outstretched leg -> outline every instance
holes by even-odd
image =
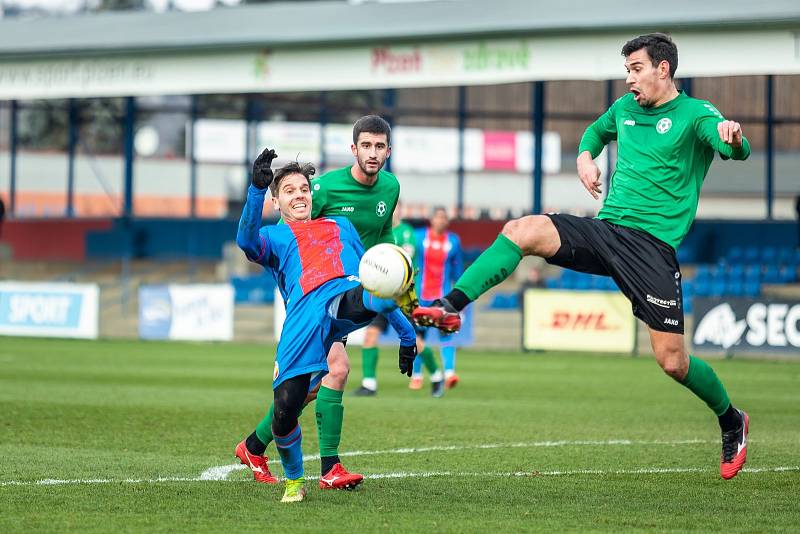
[[[559,249],[561,242],[558,231],[550,218],[543,215],[532,215],[510,221],[504,225],[502,232],[491,246],[480,255],[458,280],[453,290],[430,306],[416,308],[412,316],[416,323],[425,326],[434,326],[445,332],[454,332],[458,330],[461,322],[458,313],[471,302],[510,276],[520,262],[523,256],[533,255],[548,258],[554,255]]]

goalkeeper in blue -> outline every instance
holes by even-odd
[[[237,234],[237,243],[250,261],[260,264],[273,274],[286,305],[286,317],[277,350],[273,376],[274,412],[258,426],[270,424],[286,478],[286,486],[282,502],[300,502],[306,494],[301,446],[302,437],[298,419],[308,397],[328,371],[327,355],[332,343],[351,332],[368,324],[378,314],[384,314],[400,335],[399,367],[402,373],[410,377],[416,352],[415,330],[394,301],[375,297],[363,289],[357,276],[359,263],[364,250],[356,229],[346,217],[325,217],[311,220],[312,201],[310,179],[315,172],[313,165],[292,162],[272,173],[271,162],[276,156],[274,150],[266,149],[256,160]],[[244,464],[249,466],[258,480],[259,473],[274,479],[269,472],[264,452],[266,445],[258,438],[258,429],[237,446],[236,454]],[[273,205],[280,213],[285,224],[261,226],[261,218],[267,188],[271,191]],[[362,482],[360,475],[350,483],[350,488]]]

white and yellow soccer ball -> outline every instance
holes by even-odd
[[[382,298],[395,298],[406,292],[413,283],[414,273],[411,257],[401,248],[393,244],[382,243],[374,246],[367,250],[361,259],[359,267],[359,277],[364,288],[375,296]]]

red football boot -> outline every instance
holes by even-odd
[[[445,378],[445,388],[449,390],[450,389],[454,388],[458,384],[460,380],[458,376],[459,375],[453,374]]]
[[[363,481],[363,475],[354,473],[350,473],[345,469],[341,463],[337,463],[324,475],[319,479],[319,487],[322,489],[344,489],[349,490],[353,489]]]
[[[273,476],[270,471],[267,464],[268,458],[264,456],[253,455],[247,450],[245,441],[241,441],[237,446],[235,450],[235,455],[240,459],[241,463],[249,467],[253,473],[254,479],[258,482],[269,484],[278,484],[278,479]]]
[[[731,479],[741,470],[746,461],[747,451],[747,439],[749,431],[749,417],[746,412],[739,410],[739,412],[742,416],[742,425],[738,429],[722,433],[722,452],[720,466],[720,473],[723,479]]]
[[[461,318],[458,312],[447,303],[437,300],[427,307],[420,306],[413,310],[412,315],[413,321],[420,326],[435,327],[444,333],[454,333],[459,331],[461,326]]]

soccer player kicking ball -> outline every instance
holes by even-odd
[[[311,177],[315,172],[312,164],[289,163],[273,173],[269,165],[276,156],[275,151],[267,149],[255,161],[252,180],[238,228],[237,243],[249,260],[262,265],[273,274],[286,304],[287,312],[275,362],[273,382],[274,401],[268,421],[263,421],[255,431],[237,446],[235,454],[259,476],[273,478],[262,482],[277,482],[267,469],[263,440],[259,438],[267,424],[278,449],[286,479],[286,487],[282,502],[300,502],[306,495],[301,446],[302,438],[298,418],[308,395],[328,373],[327,354],[335,341],[370,322],[377,313],[383,313],[400,335],[400,370],[409,377],[416,353],[414,328],[393,301],[372,296],[363,289],[357,276],[360,257],[364,250],[354,226],[344,217],[327,217],[312,220]],[[261,217],[267,186],[271,191],[274,207],[280,211],[285,224],[261,226]]]
[[[455,331],[461,326],[458,311],[513,273],[524,254],[545,257],[549,263],[581,272],[611,276],[632,304],[633,314],[647,324],[656,359],[663,371],[703,400],[717,416],[722,433],[721,476],[727,480],[738,474],[746,460],[749,417],[745,412],[734,408],[721,381],[707,363],[685,352],[680,270],[675,251],[688,231],[696,213],[699,192],[716,151],[725,159],[745,160],[751,150],[738,122],[726,120],[711,103],[689,97],[675,88],[674,77],[678,62],[677,46],[664,34],[647,34],[628,41],[623,48],[629,93],[619,99],[585,131],[580,143],[577,167],[581,183],[596,200],[601,194],[600,172],[593,160],[610,141],[618,140],[618,159],[608,195],[596,219],[559,214],[527,216],[507,223],[498,239],[465,272],[452,291],[431,306],[415,310],[412,317],[420,324],[437,326],[440,330]]]

